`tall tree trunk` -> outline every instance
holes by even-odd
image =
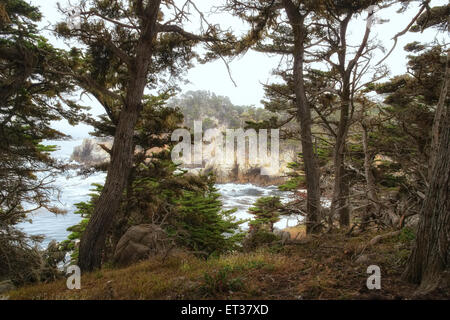
[[[372,166],[373,156],[370,154],[369,147],[368,129],[366,124],[362,121],[361,125],[363,129],[362,136],[362,142],[364,154],[364,169],[366,182],[367,196],[369,203],[366,213],[363,217],[362,222],[361,228],[364,229],[369,221],[372,215],[379,216],[381,212],[382,207],[379,200],[374,176],[372,172]],[[371,212],[375,207],[375,214]]]
[[[342,160],[341,166],[343,167],[341,170],[343,176],[341,177],[340,181],[340,185],[339,208],[338,212],[339,216],[339,224],[341,228],[346,228],[350,226],[350,189],[348,171],[346,170]]]
[[[416,240],[416,244],[409,259],[407,267],[404,276],[409,281],[420,284],[418,291],[419,294],[426,294],[438,288],[442,281],[450,281],[450,114],[448,105],[445,124],[442,126],[436,158],[426,198],[421,212],[418,230]]]
[[[338,213],[340,227],[348,227],[350,223],[350,218],[348,198],[349,189],[344,162],[346,150],[346,142],[349,124],[350,95],[351,97],[350,84],[351,73],[353,66],[350,65],[355,62],[351,61],[347,69],[346,65],[347,45],[346,36],[348,25],[353,14],[349,14],[339,23],[339,30],[341,45],[338,51],[338,56],[339,64],[336,66],[342,78],[342,91],[340,94],[341,105],[340,106],[340,116],[334,151],[334,162],[335,178],[330,211],[330,228],[333,224],[333,217]]]
[[[350,94],[349,87],[349,81],[343,80],[344,86],[343,92],[341,96],[342,102],[340,109],[340,117],[334,152],[334,159],[335,177],[332,200],[331,207],[331,216],[338,214],[339,218],[340,227],[348,227],[350,223],[349,192],[349,183],[344,163],[346,150],[346,142],[349,125]]]
[[[439,287],[442,281],[447,281],[445,285],[450,286],[450,106],[448,102],[449,66],[450,52],[447,52],[447,60],[445,77],[433,125],[433,139],[430,159],[430,179],[427,194],[421,212],[415,246],[410,257],[403,278],[420,285],[417,294],[425,294],[431,292]]]
[[[130,110],[122,110],[116,131],[110,164],[104,188],[100,196],[96,205],[95,210],[81,239],[79,259],[78,264],[83,271],[89,271],[101,267],[102,257],[102,252],[107,233],[112,224],[114,216],[118,210],[121,202],[122,194],[126,185],[129,173],[132,166],[133,150],[133,140],[134,128],[137,121],[139,112],[138,109]]]
[[[298,120],[300,123],[302,150],[305,169],[307,192],[307,218],[306,233],[314,233],[320,231],[318,226],[321,216],[320,189],[320,178],[318,164],[314,148],[311,128],[312,124],[311,109],[307,100],[304,82],[304,44],[306,33],[304,22],[304,16],[301,15],[295,5],[289,0],[282,0],[291,25],[294,31],[295,44],[294,53],[294,81],[296,100],[296,104],[298,112]]]
[[[370,23],[367,24],[364,36],[358,50],[352,59],[347,63],[347,33],[348,25],[354,13],[352,12],[347,14],[345,18],[339,22],[340,45],[335,48],[337,53],[339,63],[334,65],[342,79],[342,89],[340,95],[341,104],[340,109],[340,118],[336,140],[334,155],[335,180],[334,184],[332,202],[330,210],[330,222],[332,223],[333,216],[338,213],[340,226],[345,228],[350,225],[349,193],[350,189],[348,175],[346,171],[344,162],[346,150],[346,142],[351,119],[350,110],[354,93],[351,76],[354,69],[363,54],[368,42],[370,33]]]
[[[433,168],[437,154],[438,145],[439,141],[439,137],[441,126],[441,122],[444,116],[445,116],[446,102],[448,98],[448,94],[450,83],[450,48],[447,52],[446,67],[443,84],[439,100],[436,109],[432,130],[432,138],[430,156],[428,170],[428,180],[431,180],[432,176]]]
[[[129,65],[129,78],[124,105],[120,113],[119,119],[115,134],[110,163],[104,188],[96,204],[94,212],[81,239],[78,265],[84,271],[91,271],[101,267],[102,259],[102,252],[104,247],[106,236],[113,222],[115,216],[120,206],[123,193],[133,164],[134,148],[134,130],[142,108],[142,100],[147,81],[148,71],[151,63],[153,52],[153,41],[157,32],[156,24],[161,1],[157,0],[148,4],[144,13],[145,17],[135,55]]]

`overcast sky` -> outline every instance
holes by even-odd
[[[183,91],[194,90],[208,90],[219,95],[228,96],[235,105],[253,105],[260,108],[264,93],[261,83],[269,83],[275,80],[271,74],[272,70],[277,67],[280,58],[250,51],[242,57],[234,59],[230,65],[233,78],[237,84],[236,88],[228,76],[227,68],[221,60],[204,65],[198,65],[187,73],[186,77],[190,83],[181,86]],[[376,38],[389,50],[393,44],[392,37],[398,32],[404,29],[417,12],[418,8],[415,4],[406,12],[401,14],[395,13],[399,6],[383,10],[377,13],[377,17],[390,22],[374,25],[372,31],[372,38]],[[406,53],[402,50],[405,44],[415,41],[430,42],[436,39],[442,41],[445,36],[431,29],[422,33],[408,33],[399,39],[396,49],[385,62],[389,66],[392,76],[406,72]],[[40,7],[44,17],[41,26],[53,24],[64,19],[57,11],[57,1],[49,0],[28,0],[34,5]],[[231,27],[238,34],[246,31],[246,26],[237,19],[223,13],[208,15],[209,22],[218,23],[225,28]],[[363,36],[366,24],[364,20],[368,14],[364,14],[361,18],[351,24],[349,30],[352,42],[357,43]],[[79,126],[75,128],[68,128],[66,123],[57,123],[56,127],[70,134],[75,138],[86,137],[91,128],[84,126]],[[213,6],[220,5],[224,1],[199,0],[195,1],[199,8],[207,12]],[[94,101],[83,97],[83,102],[92,108],[91,113],[95,115],[104,113],[101,107]],[[51,33],[45,34],[55,46],[65,47],[64,43],[55,39]],[[188,28],[192,31],[198,30],[198,20],[193,18]],[[431,0],[431,6],[447,4],[449,0]],[[383,57],[383,53],[378,52],[377,61]],[[68,2],[65,0],[58,1],[64,6]],[[77,0],[70,1],[75,4]],[[446,39],[448,43],[448,34]]]

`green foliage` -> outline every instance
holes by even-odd
[[[297,176],[290,179],[285,183],[279,186],[278,188],[283,191],[295,191],[305,185],[306,180],[305,176],[301,175],[303,176]]]
[[[306,179],[304,169],[303,153],[298,153],[298,160],[288,164],[288,168],[292,170],[288,173],[289,180],[284,184],[279,186],[279,189],[283,191],[295,191],[302,188],[306,188]],[[324,166],[326,164],[332,159],[333,153],[333,148],[329,144],[325,144],[321,139],[316,144],[315,149],[318,161],[320,166]]]
[[[255,202],[254,206],[249,209],[249,213],[253,214],[256,217],[250,222],[250,226],[257,230],[264,229],[268,229],[269,231],[273,231],[273,225],[280,220],[280,209],[282,209],[282,205],[279,197],[261,197]]]
[[[221,31],[216,24],[205,31],[203,35],[193,34],[183,30],[183,24],[188,20],[186,12],[190,10],[191,4],[182,7],[183,14],[175,13],[176,17],[171,14],[179,10],[175,4],[165,1],[155,7],[153,2],[121,1],[81,1],[74,5],[58,6],[66,18],[65,22],[58,23],[55,29],[58,36],[69,41],[76,41],[80,44],[77,48],[73,48],[71,58],[72,70],[81,87],[94,96],[107,112],[109,120],[116,125],[123,106],[123,97],[127,96],[127,91],[136,89],[130,80],[134,78],[138,71],[147,80],[145,84],[146,89],[161,92],[177,88],[176,81],[184,78],[186,70],[194,66],[193,60],[203,60],[197,52],[195,47],[205,39],[220,46],[221,42],[233,39],[232,33]],[[180,31],[171,29],[149,27],[148,22],[156,18],[158,24],[176,24]],[[85,12],[78,24],[71,24],[67,21],[72,17],[74,8]],[[168,9],[163,15],[163,7]],[[160,11],[157,15],[151,13]]]
[[[109,242],[115,243],[119,240],[115,236],[120,237],[130,226],[139,224],[150,223],[160,224],[167,230],[168,234],[174,237],[180,246],[187,248],[205,256],[218,255],[238,248],[243,236],[238,230],[241,223],[232,216],[234,210],[223,211],[220,196],[216,191],[212,177],[204,177],[206,185],[202,185],[202,181],[196,181],[197,187],[189,184],[190,180],[184,176],[183,172],[174,175],[176,167],[173,163],[167,162],[172,176],[161,179],[148,167],[141,167],[132,184],[130,191],[123,201],[122,210],[109,235]],[[81,237],[94,210],[95,204],[103,187],[95,184],[89,201],[76,204],[77,209],[76,213],[82,215],[83,221],[67,229],[72,232],[63,244],[65,250],[72,251],[72,258],[74,262],[78,256],[78,250],[75,244]],[[111,245],[109,252],[110,256],[115,245]]]
[[[124,193],[120,211],[117,215],[111,229],[108,233],[105,263],[113,253],[115,246],[122,235],[132,226],[142,224],[156,224],[167,230],[169,234],[174,237],[179,244],[204,255],[219,254],[236,249],[242,237],[237,231],[240,222],[236,222],[232,216],[233,211],[222,211],[219,195],[214,188],[214,183],[212,177],[200,177],[192,175],[186,175],[185,171],[179,169],[171,160],[171,147],[173,143],[170,139],[170,133],[178,127],[183,118],[178,109],[166,106],[166,102],[172,95],[167,93],[157,96],[146,96],[143,105],[143,109],[135,130],[135,142],[137,146],[134,156],[134,164],[129,179],[127,188]],[[84,220],[79,224],[70,228],[71,234],[65,243],[67,249],[74,248],[74,241],[80,238],[94,209],[96,201],[102,188],[97,185],[91,197],[90,201],[77,204],[78,213],[83,215]],[[106,137],[113,135],[116,126],[105,116],[101,121],[93,122],[97,136]],[[73,258],[78,254],[75,249]],[[147,150],[153,150],[151,155]]]
[[[77,224],[66,229],[70,232],[68,239],[61,242],[61,250],[68,252],[71,252],[71,261],[74,262],[78,259],[78,248],[77,243],[80,239],[88,224],[89,220],[94,212],[95,204],[101,193],[103,186],[99,184],[92,184],[91,194],[89,194],[90,198],[87,202],[82,202],[74,204],[78,210],[73,213],[81,215],[83,219]]]
[[[242,221],[237,221],[232,215],[236,210],[222,211],[222,203],[219,199],[220,195],[214,186],[214,179],[208,179],[208,189],[201,191],[185,191],[182,198],[176,201],[178,209],[175,225],[176,230],[178,230],[180,243],[197,252],[202,253],[207,256],[221,254],[238,248],[238,243],[243,239],[243,234],[237,231]]]
[[[52,206],[50,200],[52,193],[56,191],[52,184],[54,176],[65,167],[49,155],[58,148],[53,145],[44,145],[44,141],[67,139],[66,135],[52,127],[52,122],[64,119],[71,124],[76,124],[84,118],[81,112],[83,108],[70,99],[70,95],[76,88],[73,79],[66,74],[68,67],[66,61],[67,55],[65,51],[54,48],[39,32],[36,25],[42,16],[38,8],[22,0],[3,0],[0,4],[0,157],[0,182],[1,186],[0,199],[0,278],[10,278],[19,283],[42,280],[46,277],[53,275],[52,266],[40,268],[48,264],[43,253],[34,246],[42,239],[27,236],[15,228],[16,224],[26,220],[29,213],[42,208],[59,214],[61,210]]]
[[[316,147],[316,152],[318,159],[322,165],[325,164],[332,159],[333,153],[333,149],[331,145],[324,145],[324,143],[319,143]]]
[[[448,31],[449,24],[448,19],[450,15],[450,4],[440,6],[435,6],[430,8],[425,12],[417,18],[416,24],[411,27],[410,31],[415,32],[421,32],[425,29],[432,27],[436,28],[441,31],[444,32]]]
[[[373,86],[377,93],[386,95],[384,105],[379,106],[380,112],[377,116],[386,119],[385,121],[373,120],[376,124],[369,134],[369,143],[370,153],[383,155],[389,159],[377,163],[377,169],[376,173],[377,183],[386,188],[401,187],[406,190],[425,190],[426,183],[423,178],[427,174],[423,164],[428,163],[435,106],[439,100],[445,68],[445,50],[440,46],[427,47],[415,42],[406,46],[406,50],[415,53],[408,56],[408,67],[410,74],[397,76],[386,82]]]
[[[256,249],[257,248],[264,246],[269,246],[273,244],[280,239],[279,238],[278,236],[277,236],[272,232],[267,231],[263,229],[256,229],[252,228],[252,230],[249,234],[247,239],[245,239],[244,243],[244,247],[245,251],[252,251]]]
[[[398,236],[398,240],[404,243],[410,243],[416,238],[416,234],[413,229],[409,228],[410,227],[406,227],[402,229],[400,235]]]
[[[386,173],[380,178],[379,184],[387,188],[393,188],[398,186],[406,182],[404,176],[395,176],[394,174]]]

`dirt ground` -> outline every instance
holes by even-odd
[[[156,258],[123,269],[105,268],[100,271],[82,276],[82,290],[67,290],[65,278],[51,283],[24,287],[8,294],[10,299],[284,299],[411,299],[421,298],[434,299],[450,299],[449,291],[438,291],[427,297],[414,297],[415,285],[403,281],[401,277],[410,252],[413,236],[406,228],[402,232],[383,238],[374,245],[369,244],[374,237],[393,233],[388,231],[368,232],[362,235],[350,237],[342,233],[334,233],[311,237],[306,237],[301,234],[295,241],[285,245],[279,244],[261,248],[249,253],[235,253],[207,260],[203,260],[186,253],[178,253],[164,260]],[[371,274],[366,273],[370,265],[379,266],[381,274],[381,289],[369,290],[366,283]],[[290,231],[294,238],[301,230],[295,228]]]

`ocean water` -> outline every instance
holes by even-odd
[[[97,173],[87,177],[77,176],[75,171],[70,171],[57,177],[55,184],[61,191],[59,199],[55,196],[55,204],[68,212],[63,215],[55,215],[45,210],[39,210],[29,216],[33,223],[24,222],[17,226],[30,235],[41,235],[46,236],[41,246],[46,247],[51,240],[61,241],[67,239],[68,233],[67,228],[76,224],[81,220],[80,215],[74,213],[76,210],[75,204],[89,199],[90,190],[93,183],[103,184],[106,176],[106,173]],[[281,191],[275,186],[261,187],[250,184],[233,184],[221,184],[215,186],[220,194],[224,209],[229,209],[236,208],[237,210],[234,215],[239,219],[248,219],[253,216],[247,211],[259,197],[268,196],[279,196],[282,202],[288,202],[292,197],[294,193]],[[53,155],[63,161],[70,161],[70,156],[74,147],[81,144],[83,140],[70,140],[72,141],[52,142],[47,143],[58,145],[60,149]],[[291,217],[283,217],[276,225],[277,228],[283,228],[297,225],[301,217],[289,216]],[[245,229],[249,226],[247,222],[241,226]]]
[[[104,183],[106,173],[99,173],[86,177],[76,175],[76,170],[70,170],[56,178],[54,185],[60,189],[59,196],[55,194],[53,198],[53,204],[67,212],[66,214],[60,214],[56,215],[45,209],[41,209],[34,212],[27,217],[33,222],[23,222],[17,226],[30,235],[41,235],[46,236],[41,246],[46,247],[51,240],[61,241],[66,239],[70,233],[67,228],[76,224],[81,220],[80,215],[74,213],[76,210],[75,204],[89,199],[90,190],[93,183]],[[82,144],[82,140],[58,141],[51,141],[46,144],[53,145],[58,145],[59,150],[54,153],[55,157],[65,161],[69,162],[74,147]]]
[[[243,220],[250,219],[254,216],[247,212],[249,208],[253,206],[257,199],[261,197],[274,196],[280,197],[281,202],[284,203],[292,201],[293,193],[289,192],[280,191],[277,186],[272,186],[262,187],[250,184],[225,184],[215,185],[221,195],[221,199],[223,203],[223,208],[228,210],[231,209],[236,208],[237,210],[234,214],[237,218]],[[302,217],[298,216],[294,216],[284,217],[282,216],[279,222],[275,223],[275,227],[282,229],[287,227],[296,226],[301,221]],[[242,225],[244,229],[248,228],[248,222]]]

